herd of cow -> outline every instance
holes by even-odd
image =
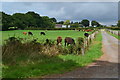
[[[46,35],[45,32],[40,32],[41,35]],[[28,32],[28,35],[33,35],[33,33],[32,32]],[[27,32],[23,32],[24,35],[27,35]]]
[[[75,40],[74,39],[70,37],[66,37],[64,40],[65,44],[65,46],[71,44],[75,45]],[[63,37],[59,36],[57,38],[57,45],[62,44],[61,41],[62,43],[62,38]],[[87,37],[90,35],[88,33],[84,33],[84,36]],[[40,32],[40,35],[46,35],[45,32]],[[33,33],[32,32],[28,32],[28,35],[33,35]],[[89,29],[87,29],[89,30],[85,30],[86,32],[93,31]],[[46,39],[46,43],[49,43],[49,39]],[[24,35],[27,35],[27,32],[23,32]]]

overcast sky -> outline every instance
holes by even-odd
[[[118,20],[118,2],[2,2],[2,10],[0,10],[8,14],[19,13],[25,13],[29,11],[33,11],[41,15],[42,16],[44,16],[55,17],[58,21],[63,20],[80,21],[84,19],[87,19],[91,21],[91,20],[95,20],[101,23],[102,24],[109,25],[116,24]]]

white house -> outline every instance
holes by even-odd
[[[67,25],[62,25],[62,28],[67,28]],[[68,28],[70,28],[70,25],[68,25]]]

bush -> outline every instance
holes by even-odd
[[[40,59],[44,59],[44,57],[48,57],[55,56],[59,54],[59,50],[56,45],[55,46],[53,41],[50,41],[50,43],[45,45],[45,43],[38,43],[36,39],[32,39],[34,40],[28,42],[22,43],[22,39],[20,39],[15,37],[11,37],[7,40],[6,41],[6,45],[5,43],[2,47],[2,52],[3,50],[2,54],[3,64],[15,64],[19,63],[17,61],[18,58],[23,58],[23,56],[26,60],[38,58]]]

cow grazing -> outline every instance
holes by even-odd
[[[33,33],[32,32],[28,32],[28,35],[33,35]]]
[[[45,32],[40,32],[41,35],[45,35]]]
[[[26,33],[28,32],[23,32],[24,35],[28,34]]]
[[[69,44],[74,44],[75,46],[75,42],[73,38],[67,37],[65,39],[65,47],[67,43],[67,47]]]
[[[88,33],[84,33],[84,36],[87,37],[90,35]]]
[[[58,36],[60,37],[57,37],[57,46],[59,43],[60,45],[62,41],[62,37]]]

